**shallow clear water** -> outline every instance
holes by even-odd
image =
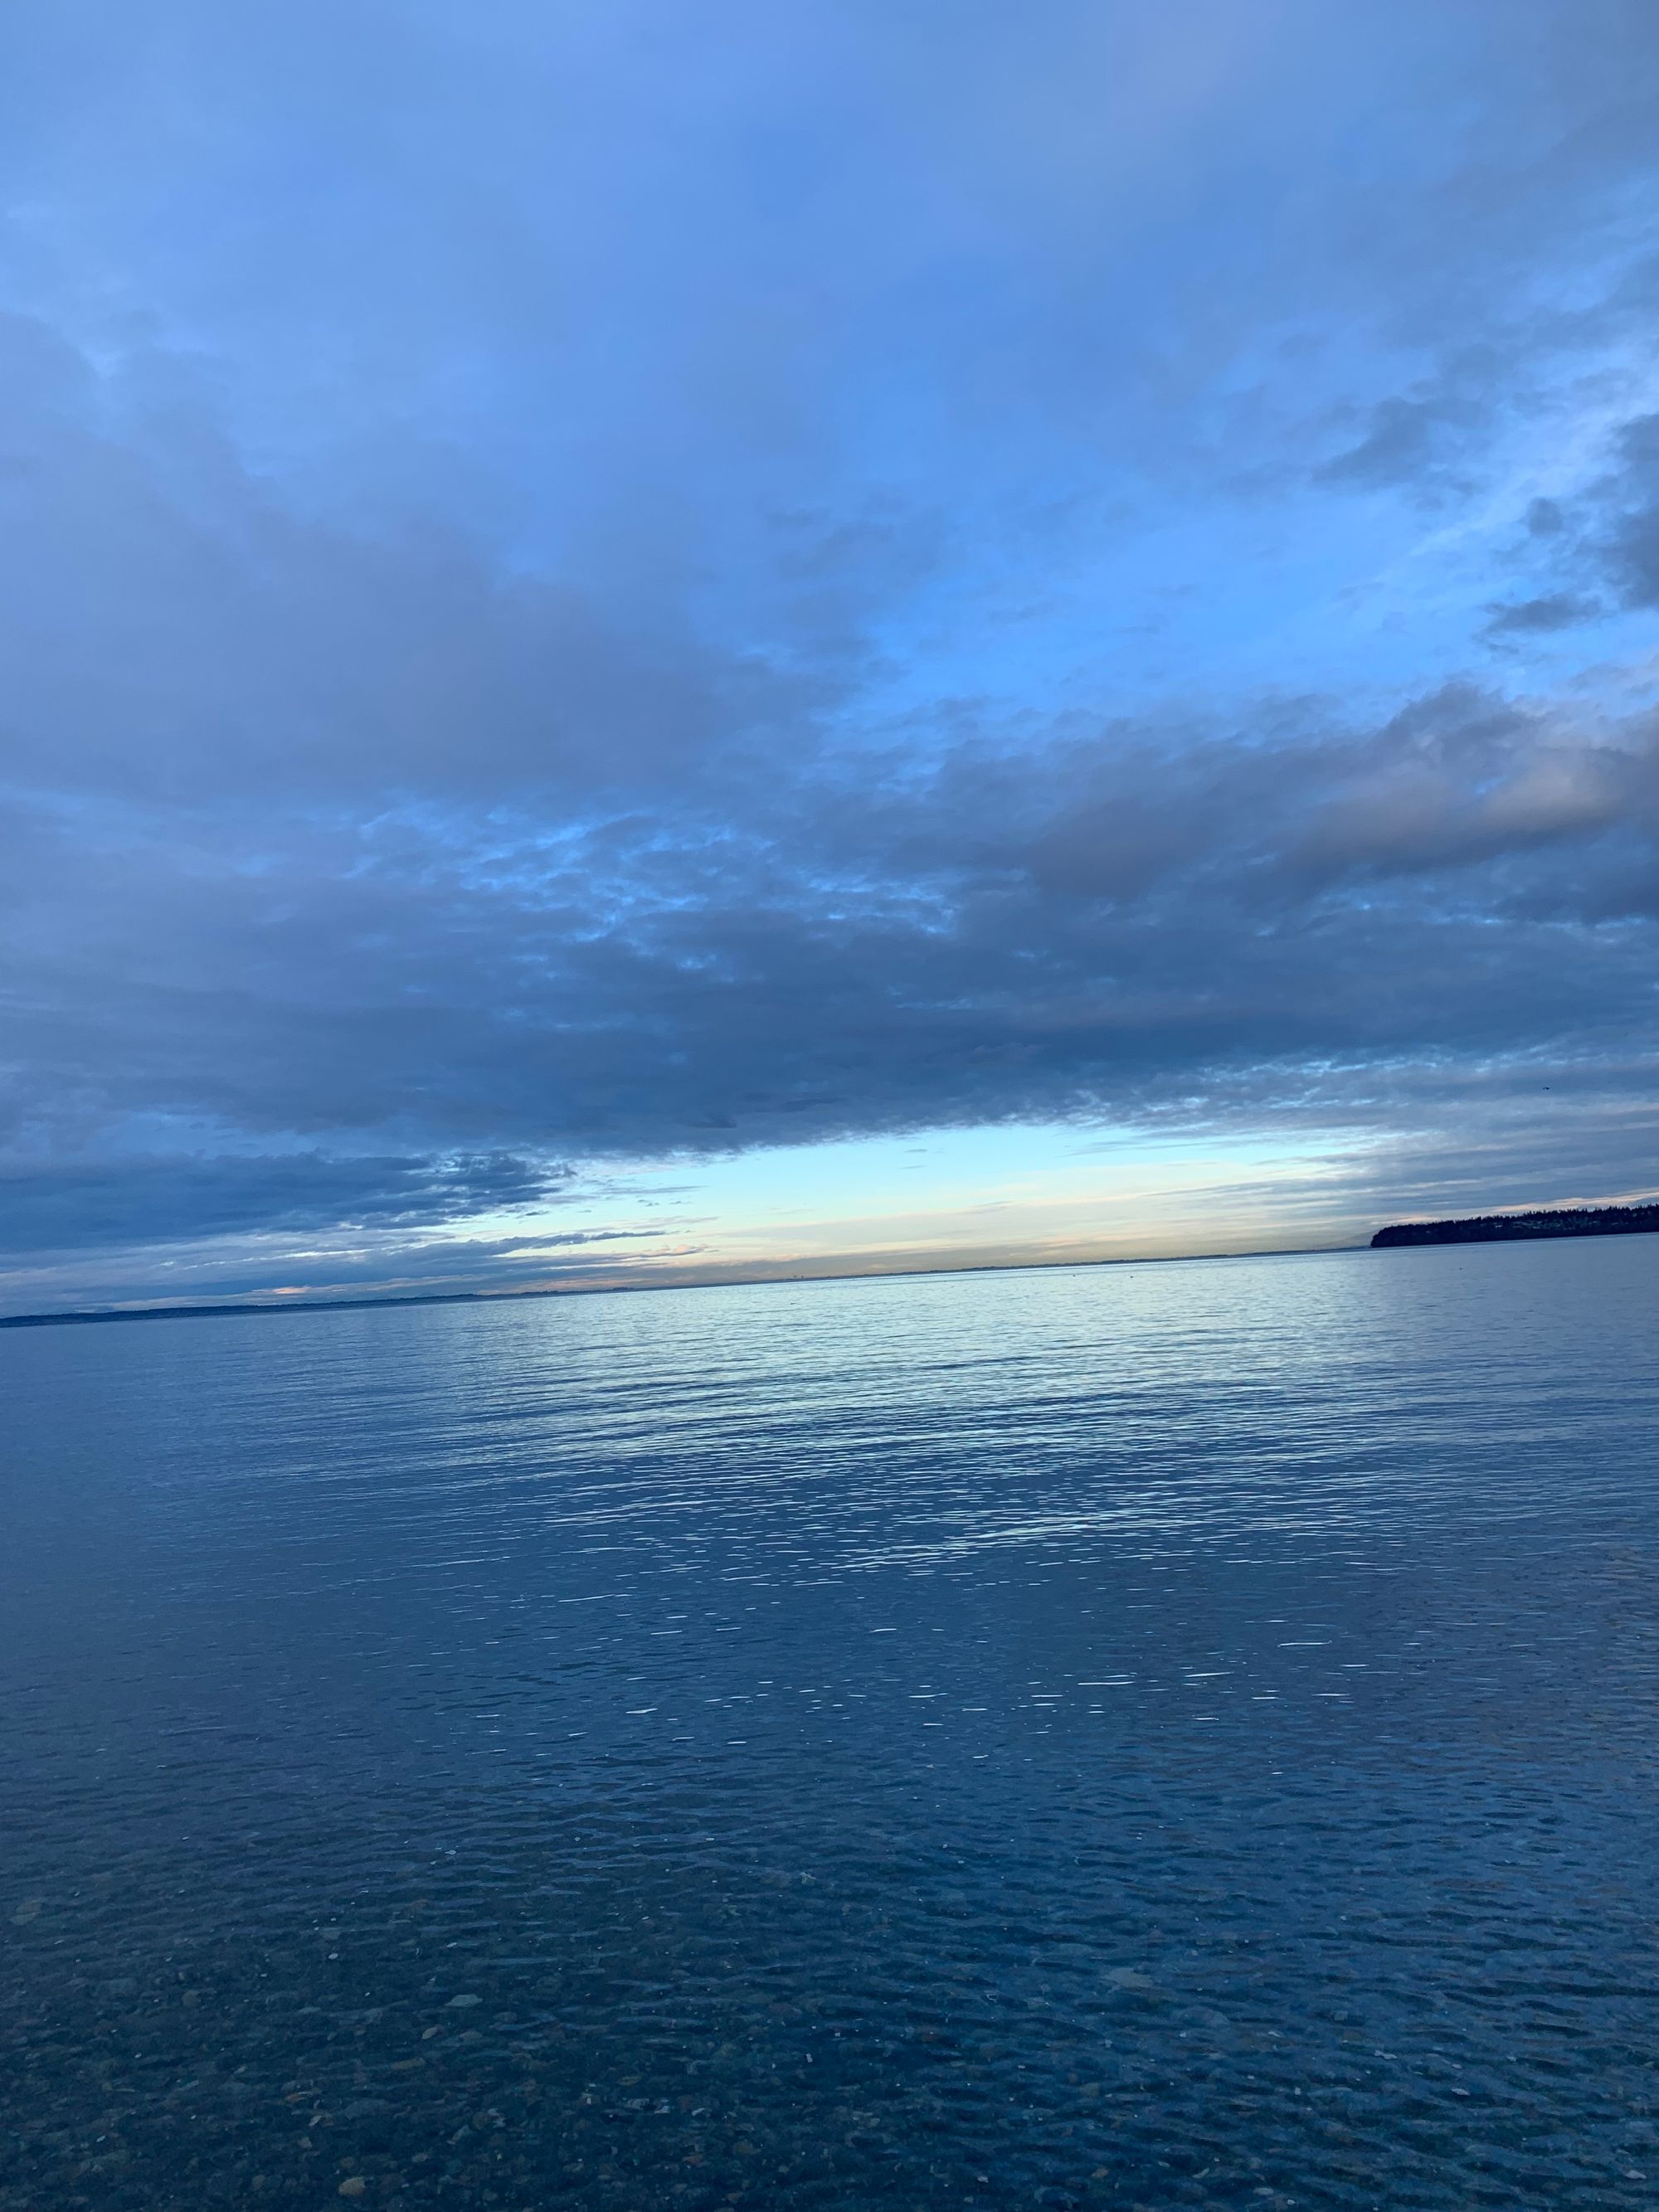
[[[6,1542],[0,1548],[2,2209],[349,2203],[651,2212],[653,2208],[1072,2205],[1648,2207],[1659,2191],[1659,1852],[1656,1849],[1659,1237],[0,1333]]]

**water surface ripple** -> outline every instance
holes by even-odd
[[[0,2212],[388,2204],[579,2212],[944,2206],[1650,2207],[1659,2191],[1659,1874],[1655,1845],[1659,1237],[50,1329],[0,1334],[6,1541],[1,1548]]]

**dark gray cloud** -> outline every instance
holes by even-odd
[[[1439,472],[1448,454],[1458,451],[1460,435],[1477,416],[1472,409],[1444,398],[1417,398],[1392,396],[1376,403],[1359,441],[1322,465],[1319,476],[1327,483],[1379,487],[1418,483]]]
[[[1642,610],[1659,606],[1659,414],[1650,414],[1626,423],[1618,440],[1618,469],[1602,487],[1601,496],[1609,514],[1598,550],[1610,579],[1627,606]]]
[[[1596,603],[1579,593],[1562,590],[1516,601],[1493,603],[1484,635],[1498,639],[1546,634],[1565,629],[1590,620],[1600,611]]]
[[[1595,621],[1613,609],[1641,614],[1659,606],[1659,414],[1644,411],[1614,422],[1600,441],[1601,467],[1570,496],[1534,499],[1522,519],[1526,533],[1541,550],[1547,566],[1533,571],[1551,580],[1553,588],[1491,604],[1484,635],[1499,642],[1545,635]]]
[[[297,1128],[353,1143],[388,1128],[447,1152],[492,1139],[597,1156],[714,1149],[984,1118],[1107,1112],[1201,1084],[1224,1096],[1233,1068],[1309,1057],[1518,1051],[1548,1036],[1583,1048],[1646,1020],[1658,884],[1659,758],[1650,723],[1590,731],[1468,690],[1437,693],[1374,731],[1343,730],[1306,705],[1289,732],[1221,738],[1119,726],[1039,744],[963,744],[921,769],[902,758],[775,771],[767,786],[566,829],[550,846],[536,816],[392,824],[322,839],[304,819],[198,828],[201,846],[152,846],[94,901],[80,826],[47,854],[21,930],[41,951],[35,1003],[19,1027],[30,1067],[15,1110],[22,1130],[70,1098],[88,1131],[114,1129],[125,1116],[180,1116],[274,1139]]]
[[[0,319],[0,375],[11,398],[0,427],[1,657],[8,669],[9,764],[14,777],[51,787],[71,771],[79,789],[189,801],[236,793],[304,792],[318,801],[405,790],[440,796],[453,789],[571,788],[673,775],[717,740],[728,744],[800,717],[818,688],[757,656],[721,654],[690,635],[678,606],[648,589],[625,611],[574,584],[502,574],[458,532],[428,523],[365,532],[289,511],[231,449],[185,378],[160,418],[112,423],[107,397],[85,362],[31,319]]]
[[[458,1158],[328,1157],[313,1152],[270,1157],[131,1157],[117,1163],[58,1164],[0,1174],[0,1253],[38,1256],[92,1245],[118,1249],[254,1233],[283,1237],[309,1232],[431,1227],[487,1213],[523,1212],[556,1203],[569,1169],[500,1153]]]

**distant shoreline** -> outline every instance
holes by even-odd
[[[363,1297],[274,1299],[62,1310],[0,1316],[0,1330],[151,1321],[463,1305],[501,1305],[534,1300],[755,1287],[799,1283],[879,1282],[971,1274],[1039,1272],[1053,1268],[1178,1265],[1224,1261],[1318,1256],[1370,1249],[1607,1234],[1659,1233],[1659,1201],[1635,1206],[1550,1210],[1433,1222],[1391,1224],[1375,1232],[1368,1243],[1267,1248],[1253,1251],[1139,1255],[1032,1261],[991,1261],[915,1267],[769,1273],[679,1282],[648,1281]]]
[[[553,1298],[690,1291],[707,1289],[763,1287],[799,1283],[875,1282],[996,1273],[1027,1273],[1074,1267],[1156,1266],[1276,1257],[1310,1257],[1367,1249],[1358,1243],[1261,1249],[1246,1252],[1158,1254],[1030,1261],[988,1261],[917,1267],[770,1273],[690,1281],[651,1281],[551,1286],[512,1291],[468,1291],[343,1298],[305,1298],[75,1310],[0,1316],[0,1329],[159,1320],[346,1311],[462,1304],[495,1305]]]
[[[1370,1241],[1371,1249],[1659,1232],[1659,1201],[1633,1206],[1536,1210],[1519,1213],[1391,1224],[1378,1230]]]

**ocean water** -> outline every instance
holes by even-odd
[[[1659,2197],[1659,1237],[0,1332],[4,1542],[0,1547],[0,2208],[501,2207],[511,2212],[967,2206],[1650,2207]]]

